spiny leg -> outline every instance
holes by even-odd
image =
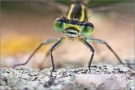
[[[54,44],[50,50],[51,57],[52,65],[52,70],[50,74],[50,77],[52,77],[52,74],[55,70],[54,62],[52,52],[63,42],[64,38],[61,38],[58,42]]]
[[[121,59],[119,57],[114,51],[109,45],[107,45],[109,44],[104,41],[99,39],[90,38],[86,37],[84,39],[89,42],[94,42],[102,44],[105,44],[107,47],[115,56],[119,61],[120,63],[126,65],[126,64],[131,68],[129,65],[130,64],[131,65],[135,65],[131,63],[123,63]]]
[[[90,69],[91,65],[94,55],[94,51],[95,51],[91,45],[85,40],[82,38],[81,37],[81,41],[92,51],[92,54],[88,65],[89,71],[90,73],[91,71]]]
[[[55,38],[46,40],[41,43],[33,52],[30,56],[25,63],[17,64],[12,67],[14,68],[18,66],[25,65],[30,61],[30,60],[35,53],[40,49],[42,45],[46,44],[57,41],[61,39],[61,37],[57,38]]]

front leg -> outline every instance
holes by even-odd
[[[92,52],[92,54],[88,65],[89,71],[90,73],[91,71],[90,69],[91,65],[94,55],[94,51],[95,51],[91,45],[85,40],[82,38],[81,37],[81,42],[85,44]]]
[[[50,50],[51,57],[52,65],[52,70],[50,76],[51,78],[52,76],[52,74],[55,70],[54,62],[52,53],[60,44],[61,46],[61,44],[65,39],[66,38],[61,38],[59,41],[54,44]]]

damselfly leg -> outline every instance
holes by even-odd
[[[64,38],[62,37],[58,37],[60,38],[55,38],[46,40],[41,43],[33,52],[28,59],[27,59],[25,63],[17,64],[12,67],[14,68],[18,66],[26,65],[30,60],[32,57],[43,45],[48,44],[54,42],[58,41],[57,42],[55,45],[54,43],[54,47],[53,45],[50,51],[52,64],[52,68],[50,76],[52,76],[52,72],[56,70],[55,69],[53,58],[52,52],[56,47],[60,45],[60,44]]]
[[[108,43],[100,39],[96,39],[91,37],[85,37],[84,39],[89,42],[100,43],[101,44],[105,44],[107,47],[114,55],[120,63],[124,65],[128,65],[128,67],[133,68],[129,65],[135,65],[132,63],[123,63],[121,59],[120,58],[116,53],[111,47]]]

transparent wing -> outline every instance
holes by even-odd
[[[130,2],[122,2],[110,5],[106,5],[98,7],[96,7],[92,8],[92,11],[95,12],[105,13],[109,15],[110,17],[115,18],[121,20],[132,21],[133,23],[134,19],[134,15],[135,13],[134,6],[134,2],[128,1]]]
[[[132,0],[113,0],[115,1],[110,0],[81,0],[83,1],[88,1],[83,3],[85,3],[86,4],[87,2],[87,7],[94,13],[103,13],[108,15],[113,18],[121,20],[130,21],[134,22],[132,21],[134,21],[134,16],[135,12],[134,7],[134,1]],[[73,1],[77,1],[75,0],[51,0],[48,2],[47,0],[45,1],[31,2],[34,3],[41,7],[41,6],[45,4],[46,5],[52,6],[53,7],[57,10],[62,11],[60,12],[66,13],[68,9],[68,8]],[[80,1],[82,1],[80,0],[78,0]]]

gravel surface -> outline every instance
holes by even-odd
[[[38,70],[40,69],[26,69],[18,68],[20,69],[15,69],[9,68],[11,69],[5,68],[1,68],[0,71],[0,89],[3,90],[19,89],[20,90],[90,90],[91,88],[92,87],[87,87],[85,86],[85,82],[86,84],[90,85],[87,83],[88,81],[86,77],[86,81],[84,78],[85,78],[86,73],[88,75],[92,75],[92,77],[97,75],[99,77],[105,74],[112,76],[119,75],[121,75],[119,79],[123,77],[125,77],[125,81],[126,85],[123,87],[125,88],[120,90],[135,90],[135,70],[131,69],[126,66],[120,65],[114,66],[107,64],[103,64],[105,65],[92,65],[91,68],[91,73],[89,73],[87,67],[79,68],[66,68],[56,69],[56,72],[53,73],[53,77],[50,78],[50,68],[48,69]],[[80,75],[85,76],[78,79],[80,80],[82,79],[81,85],[77,80],[78,75]],[[94,89],[99,90],[103,90],[103,88],[99,88],[100,85],[99,84],[97,89],[97,87],[94,87]],[[99,82],[96,77],[95,77],[95,81],[91,81],[96,83]],[[116,88],[118,85],[117,83]],[[114,82],[114,77],[113,80]],[[120,82],[120,84],[119,87],[121,84]],[[111,86],[113,85],[112,83]],[[115,81],[114,83],[116,83]]]

